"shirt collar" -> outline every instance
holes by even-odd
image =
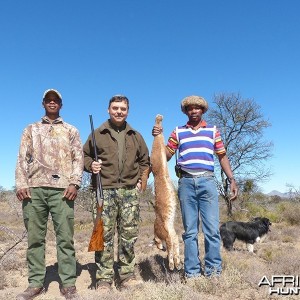
[[[109,119],[107,121],[102,124],[99,128],[100,132],[102,132],[106,130],[110,131],[114,129],[111,127]],[[124,127],[125,125],[124,131],[125,129],[126,134],[131,131],[134,132],[136,132],[136,130],[134,129],[125,121]]]
[[[126,123],[126,121],[122,124],[123,125],[119,127],[112,123],[110,119],[108,121],[110,128],[114,130],[115,131],[119,132],[125,130],[126,128],[127,121]]]
[[[207,125],[206,121],[205,120],[201,120],[200,127],[206,127]],[[193,126],[189,124],[191,123],[187,122],[186,127],[188,128],[192,128]]]
[[[59,123],[63,123],[63,119],[60,117],[56,118],[58,119],[53,120],[53,121],[48,118],[48,116],[44,116],[43,118],[42,116],[42,123],[55,124]]]

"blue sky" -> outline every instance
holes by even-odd
[[[260,185],[265,193],[275,189],[285,193],[287,182],[299,188],[298,171],[300,164],[294,156],[300,147],[300,141],[297,137],[300,102],[300,34],[300,24],[299,20],[300,0],[254,0],[250,1],[230,0],[186,0],[156,0],[64,1],[37,1],[12,0],[1,2],[0,7],[0,77],[2,113],[0,120],[1,139],[0,156],[0,185],[9,190],[14,184],[14,172],[21,134],[27,125],[40,119],[45,114],[41,104],[43,91],[49,88],[57,88],[63,96],[63,107],[61,114],[65,121],[75,125],[79,130],[84,144],[90,131],[89,114],[93,114],[95,128],[108,118],[107,103],[113,94],[125,94],[130,100],[129,123],[143,134],[150,150],[152,145],[151,130],[157,113],[164,115],[164,131],[166,139],[175,126],[184,124],[187,117],[180,112],[180,102],[183,97],[193,94],[201,95],[211,103],[215,93],[239,93],[245,98],[250,98],[260,105],[262,112],[272,125],[265,133],[265,138],[274,142],[274,156],[267,162],[274,174],[269,181]],[[175,162],[173,158],[169,165],[171,171]]]

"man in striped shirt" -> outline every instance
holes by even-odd
[[[218,195],[214,174],[214,153],[218,157],[220,164],[230,183],[231,200],[235,200],[237,196],[238,190],[225,149],[220,134],[216,126],[208,125],[202,118],[203,114],[208,110],[208,104],[205,99],[199,96],[190,96],[183,99],[181,103],[181,111],[188,116],[188,120],[187,125],[176,127],[169,137],[166,147],[166,154],[168,161],[178,150],[178,157],[177,164],[180,169],[180,176],[178,186],[178,195],[180,203],[183,225],[185,231],[183,235],[184,247],[184,267],[186,278],[198,277],[202,274],[209,277],[214,276],[219,276],[222,270],[222,262],[220,252],[219,214]],[[198,238],[200,220],[199,215],[201,216],[205,247],[204,266],[204,270],[202,270],[199,257]],[[162,133],[162,127],[154,126],[151,134],[154,136]]]

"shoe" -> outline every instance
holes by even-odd
[[[101,280],[99,280],[96,284],[96,290],[102,293],[107,293],[111,291],[112,289],[112,284],[109,282]]]
[[[184,275],[181,281],[184,284],[196,284],[196,282],[203,277],[200,273],[197,273],[192,275],[190,274],[184,274]]]
[[[216,275],[212,274],[214,275],[206,276],[207,279],[215,285],[219,284],[220,280],[220,274],[214,274]]]
[[[142,285],[143,281],[139,280],[134,276],[136,275],[133,275],[126,278],[127,279],[122,280],[120,286],[121,290],[123,289],[127,289],[133,287],[139,286]]]
[[[80,299],[79,295],[78,294],[75,286],[71,286],[71,287],[62,288],[60,289],[61,295],[65,297],[65,299],[69,300],[70,299]]]
[[[17,295],[16,299],[19,300],[29,300],[33,299],[39,295],[44,292],[44,288],[42,287],[38,288],[32,287],[28,287],[24,292]]]
[[[187,280],[190,279],[198,279],[202,276],[201,273],[189,274],[185,273],[185,277]]]

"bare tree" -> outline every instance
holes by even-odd
[[[79,191],[78,190],[78,195],[76,200],[76,204],[85,211],[89,211],[92,212],[93,210],[93,206],[95,195],[92,190],[90,183],[91,177],[91,173],[85,172],[83,172],[81,187]]]
[[[6,199],[6,190],[2,187],[4,186],[0,186],[0,201],[5,201]]]
[[[17,233],[15,229],[13,224],[10,223],[6,220],[0,219],[4,221],[0,226],[0,236],[5,242],[0,248],[0,266],[2,266],[4,261],[9,257],[13,257],[14,253],[13,251],[17,245],[25,240],[27,236],[26,230],[23,231],[22,234]],[[22,215],[21,206],[15,195],[14,191],[7,190],[0,186],[0,202],[7,202],[11,210],[5,212],[6,215],[16,215],[19,221]]]
[[[289,190],[288,191],[289,199],[292,201],[296,202],[300,202],[300,187],[295,187],[295,185],[287,183],[289,184],[285,185],[287,186]]]
[[[207,122],[216,125],[220,131],[227,153],[231,166],[236,178],[241,185],[244,182],[261,182],[266,180],[272,175],[270,169],[265,166],[265,162],[272,156],[273,143],[263,139],[263,130],[272,125],[265,119],[260,110],[260,106],[252,99],[243,99],[240,94],[227,94],[223,93],[215,96],[213,102],[216,105],[208,111]],[[216,170],[220,175],[218,186],[220,194],[227,204],[228,215],[232,215],[232,206],[231,208],[229,185],[224,173],[217,163]]]

